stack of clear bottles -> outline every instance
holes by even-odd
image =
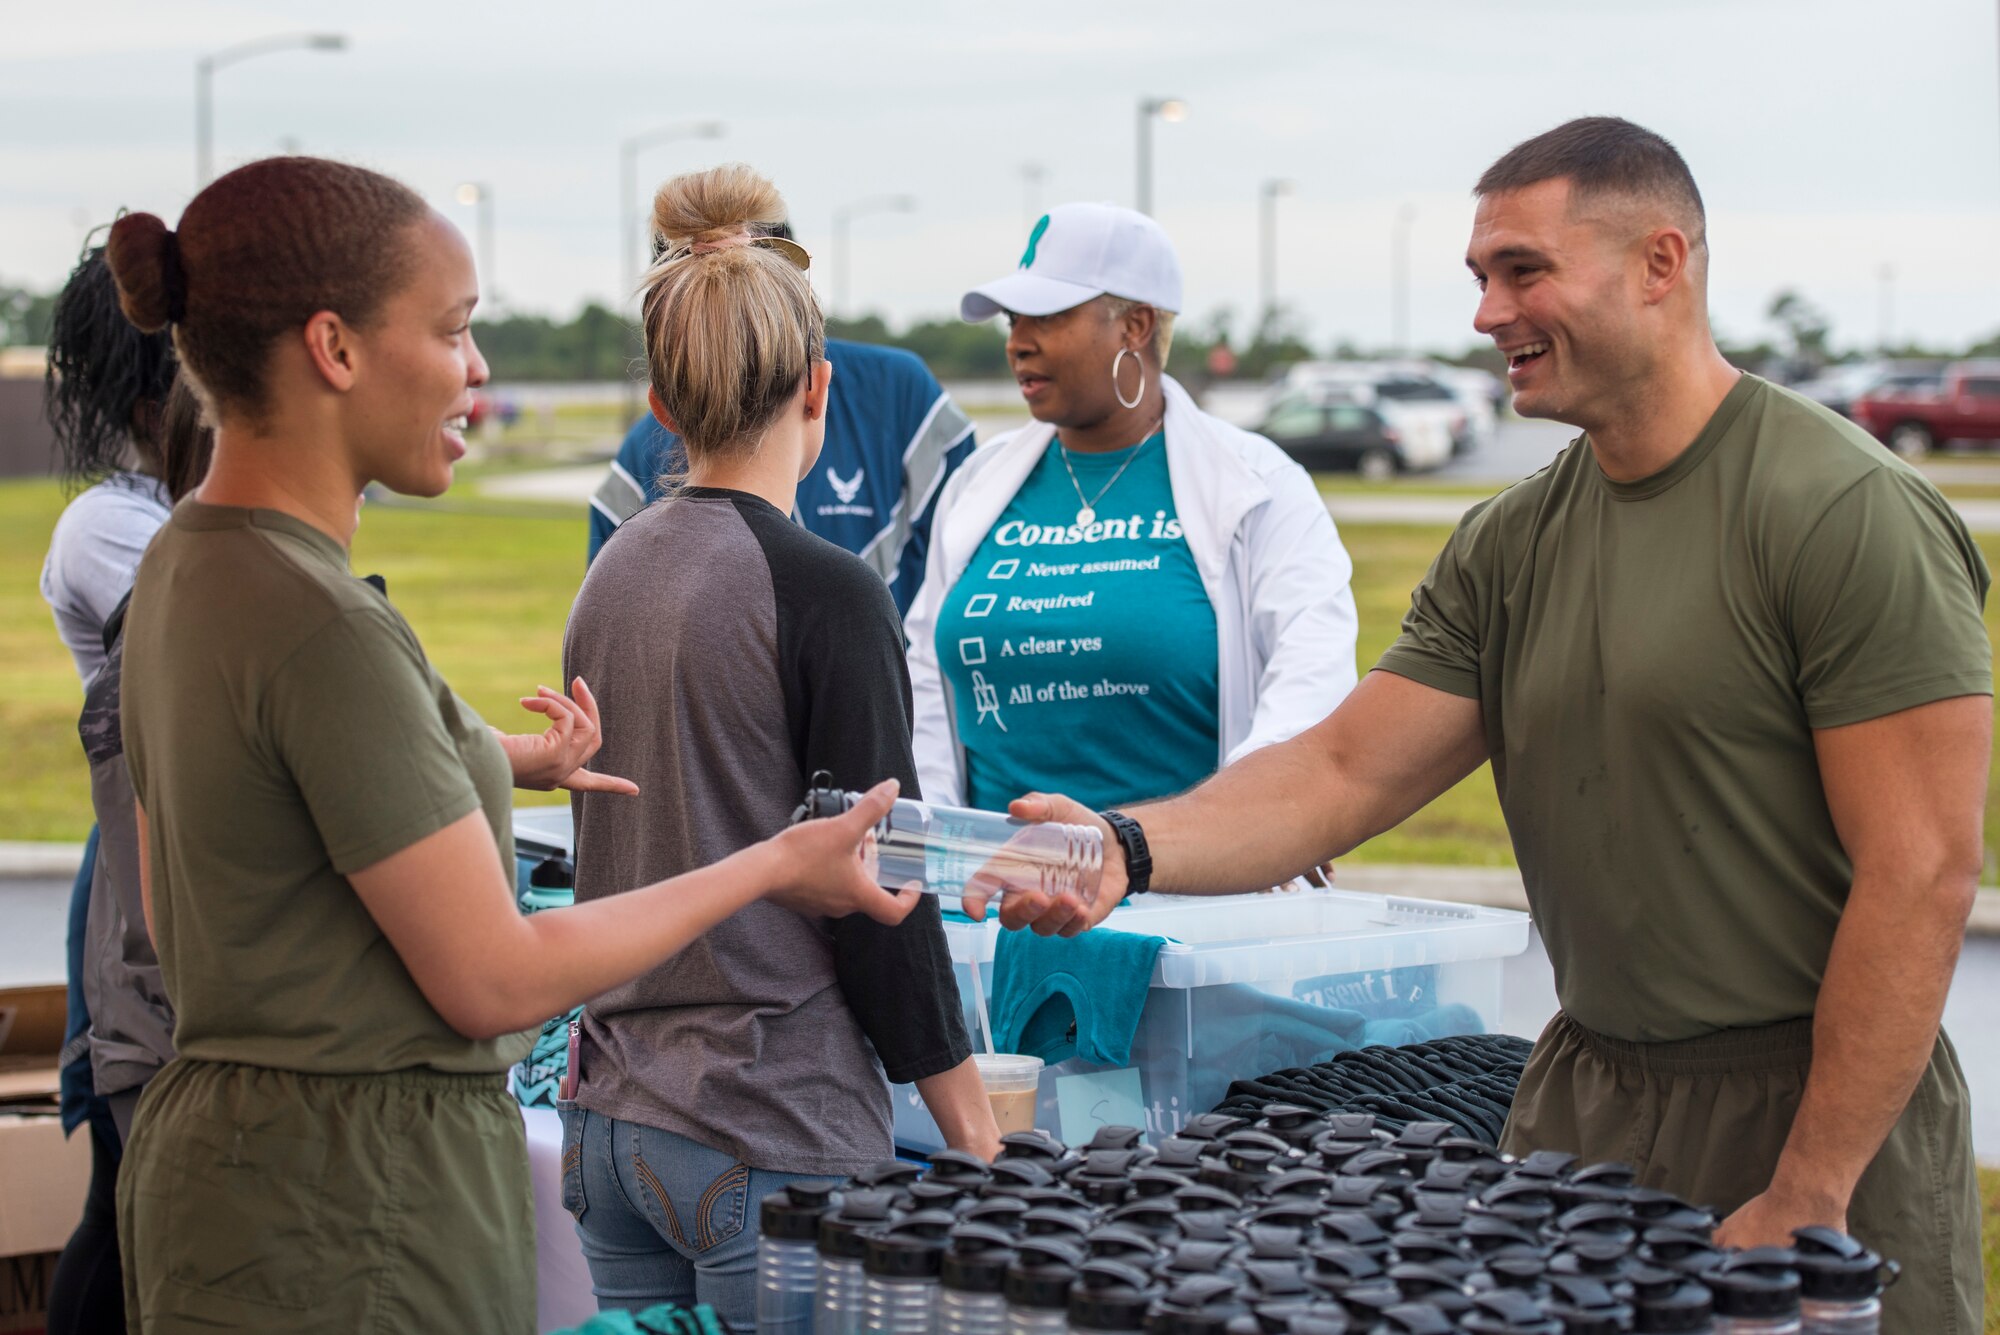
[[[1854,1237],[1821,1225],[1797,1231],[1793,1250],[1801,1280],[1801,1324],[1804,1335],[1880,1335],[1883,1289],[1900,1275],[1900,1267],[1893,1261],[1887,1262]]]
[[[872,878],[887,889],[900,890],[913,885],[926,893],[961,898],[975,872],[988,865],[1014,885],[1033,886],[1050,895],[1069,894],[1087,901],[1095,896],[1103,866],[1103,837],[1098,827],[1051,822],[1033,824],[995,813],[899,798],[863,847]],[[793,819],[821,818],[846,812],[861,795],[832,787],[830,777],[821,772]]]

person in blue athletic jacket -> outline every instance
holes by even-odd
[[[813,469],[798,486],[796,519],[811,532],[861,556],[887,584],[900,614],[906,612],[923,577],[933,505],[945,479],[974,450],[974,427],[919,358],[903,350],[828,338],[825,352],[835,371],[823,451]],[[631,427],[590,507],[589,560],[593,560],[619,524],[666,492],[661,479],[681,469],[679,439],[647,414]]]

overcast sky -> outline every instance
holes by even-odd
[[[1772,293],[1794,286],[1832,315],[1837,345],[1875,343],[1889,269],[1893,334],[1953,344],[2000,332],[2000,0],[1210,0],[1003,6],[893,0],[680,3],[351,1],[341,4],[118,0],[63,4],[0,0],[0,281],[52,288],[68,269],[84,229],[125,205],[175,217],[194,189],[194,65],[198,54],[274,33],[331,28],[352,39],[346,53],[283,51],[222,70],[216,79],[215,151],[220,168],[291,147],[374,165],[411,183],[472,232],[475,212],[452,199],[460,181],[490,182],[497,202],[497,291],[513,307],[564,315],[619,288],[618,142],[623,137],[694,117],[726,122],[723,140],[664,145],[642,155],[642,183],[717,161],[745,159],[779,183],[828,297],[830,218],[836,206],[888,191],[913,194],[918,210],[854,222],[851,304],[902,320],[954,311],[961,290],[1012,268],[1030,222],[1023,163],[1045,168],[1040,205],[1081,198],[1133,202],[1135,101],[1144,94],[1185,97],[1188,119],[1156,127],[1155,210],[1180,248],[1190,317],[1256,304],[1258,185],[1269,177],[1297,183],[1279,208],[1279,292],[1319,339],[1386,343],[1392,330],[1391,237],[1399,210],[1411,207],[1412,335],[1420,346],[1468,343],[1474,293],[1462,265],[1473,179],[1511,144],[1576,114],[1623,114],[1669,136],[1689,160],[1710,208],[1714,319],[1726,337],[1759,336]]]

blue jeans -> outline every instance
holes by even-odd
[[[750,1168],[724,1153],[673,1133],[616,1119],[566,1103],[559,1105],[562,1127],[562,1204],[573,1216],[600,1310],[642,1310],[658,1303],[709,1304],[736,1335],[754,1335],[759,1203],[794,1182],[839,1182],[838,1178],[795,1175]]]

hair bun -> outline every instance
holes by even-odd
[[[143,332],[154,333],[185,316],[185,283],[176,235],[158,216],[143,212],[124,215],[113,224],[106,246],[106,257],[117,285],[121,308],[128,319]]]
[[[755,224],[774,226],[785,221],[788,213],[782,195],[769,180],[745,164],[735,163],[674,177],[659,187],[654,199],[653,227],[672,246],[716,240],[740,233]]]

